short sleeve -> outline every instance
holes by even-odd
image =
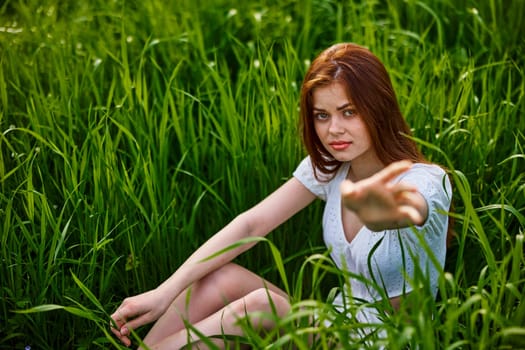
[[[400,181],[409,183],[417,188],[418,192],[422,194],[426,201],[428,206],[428,217],[423,226],[417,227],[418,229],[429,228],[433,231],[441,231],[445,229],[448,222],[446,213],[450,209],[452,194],[451,184],[448,176],[443,169],[436,165],[422,164],[415,164],[411,170],[401,176]]]
[[[317,180],[314,174],[312,163],[309,156],[304,158],[293,173],[293,176],[297,179],[311,192],[316,196],[322,200],[326,201],[327,196],[326,189],[327,185]]]

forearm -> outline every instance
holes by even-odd
[[[174,274],[157,288],[167,300],[171,301],[193,283],[199,280],[212,271],[226,264],[245,251],[252,247],[255,243],[246,244],[227,251],[210,259],[213,255],[247,237],[260,237],[266,235],[314,200],[315,196],[297,180],[292,178],[254,207],[241,214],[207,241],[188,258],[177,270]]]
[[[292,178],[254,207],[240,215],[206,242],[194,253],[164,282],[155,289],[132,297],[126,298],[112,316],[115,326],[111,331],[127,345],[131,343],[129,338],[130,330],[159,319],[173,301],[190,286],[214,270],[224,265],[255,244],[251,243],[236,247],[229,250],[227,248],[237,243],[244,238],[264,236],[289,218],[314,200],[315,196],[296,179]]]

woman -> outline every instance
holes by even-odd
[[[153,349],[176,349],[200,340],[197,334],[185,328],[184,319],[205,336],[225,334],[243,335],[237,320],[247,316],[252,324],[265,330],[274,326],[270,319],[258,316],[263,312],[275,312],[281,317],[290,310],[288,295],[256,274],[230,262],[252,245],[245,245],[207,260],[213,254],[247,237],[264,236],[318,198],[327,201],[323,218],[323,237],[337,266],[367,279],[382,280],[383,291],[371,289],[358,280],[350,279],[348,284],[353,297],[371,301],[387,297],[396,309],[403,294],[410,292],[411,286],[404,278],[413,274],[416,265],[426,272],[435,292],[437,285],[437,269],[431,263],[424,246],[432,247],[433,254],[443,267],[445,257],[448,220],[446,213],[450,208],[451,192],[448,177],[440,167],[427,163],[410,137],[410,131],[401,114],[390,79],[382,63],[368,50],[355,44],[343,43],[328,48],[313,61],[305,77],[301,90],[300,115],[303,138],[308,154],[295,171],[292,178],[254,207],[241,214],[201,246],[164,282],[155,289],[124,300],[112,316],[116,327],[111,330],[126,345],[130,345],[130,330],[151,322],[156,321],[143,342]],[[372,312],[365,311],[357,317],[372,321],[378,320]],[[416,231],[422,232],[425,244],[416,238]],[[215,340],[220,347],[225,345],[222,340]],[[335,301],[340,304],[343,300],[341,295]]]

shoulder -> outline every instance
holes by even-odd
[[[445,170],[441,167],[435,164],[427,163],[415,163],[409,170],[402,174],[398,177],[398,181],[404,181],[415,182],[414,185],[418,186],[418,183],[426,183],[430,182],[435,183],[441,183],[445,186],[449,187],[450,183],[449,177]]]
[[[446,173],[444,169],[438,165],[437,164],[429,163],[414,163],[412,167],[406,172],[409,173],[424,173],[429,174],[435,176],[442,176],[446,175]]]
[[[447,209],[449,208],[452,196],[452,188],[449,176],[443,168],[435,164],[428,163],[415,163],[408,171],[400,175],[398,179],[400,181],[409,183],[417,188],[431,206],[434,204],[442,208]]]
[[[323,175],[320,171],[317,171],[318,176],[321,177],[320,179],[316,178],[313,165],[310,157],[306,156],[300,163],[294,172],[293,171],[293,176],[298,180],[315,195],[323,200],[327,199],[328,194],[339,176],[340,171],[334,176],[327,175]]]
[[[313,167],[312,162],[309,156],[308,156],[302,160],[296,169],[293,173],[293,176],[301,183],[311,192],[317,197],[326,200],[326,192],[323,187],[323,183],[317,180],[315,176]]]

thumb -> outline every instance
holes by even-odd
[[[150,314],[145,314],[126,322],[120,329],[121,334],[126,335],[130,335],[131,331],[151,322],[153,321],[149,315]]]
[[[354,183],[352,181],[348,180],[343,180],[340,186],[340,191],[342,196],[348,196],[354,193],[356,189],[356,187]]]
[[[348,204],[354,202],[362,200],[366,195],[366,187],[361,184],[355,183],[350,180],[344,180],[340,186],[340,190],[341,196],[344,202]]]

